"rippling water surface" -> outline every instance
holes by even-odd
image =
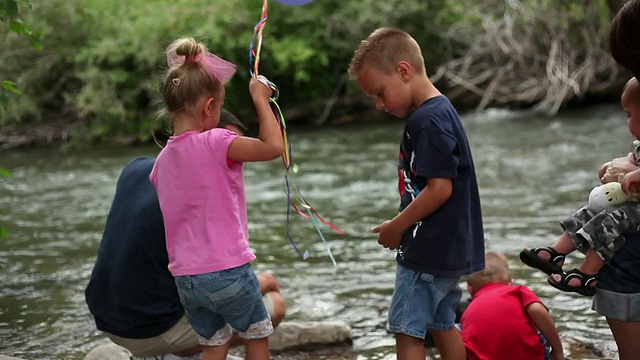
[[[384,331],[386,310],[393,290],[394,253],[379,247],[369,228],[393,216],[397,205],[395,161],[403,122],[389,121],[383,123],[351,125],[328,128],[289,130],[299,171],[294,177],[305,198],[326,218],[346,232],[341,236],[326,228],[324,232],[338,262],[335,268],[310,221],[294,214],[292,232],[297,245],[311,253],[309,260],[298,258],[285,236],[286,203],[282,165],[278,162],[245,165],[245,176],[252,244],[258,256],[256,269],[272,271],[281,281],[283,295],[288,299],[288,320],[343,320],[352,325],[355,348],[371,359],[387,358],[395,342]],[[85,305],[83,292],[90,275],[105,219],[121,167],[133,156],[157,154],[157,147],[125,148],[114,146],[72,151],[37,149],[0,153],[0,167],[9,169],[14,176],[0,181],[0,209],[8,210],[0,218],[11,237],[0,241],[0,354],[36,359],[49,358],[80,359],[103,339],[97,331]],[[551,119],[528,114],[494,110],[464,117],[474,155],[481,193],[488,249],[504,252],[509,257],[516,282],[531,286],[551,309],[564,338],[590,342],[612,338],[605,321],[590,310],[589,298],[561,293],[546,285],[545,275],[522,266],[516,255],[522,247],[549,244],[560,231],[558,221],[584,203],[590,189],[596,185],[599,165],[614,156],[629,153],[631,139],[627,132],[623,112],[613,105],[567,114]],[[575,257],[568,261],[577,263],[581,258]]]

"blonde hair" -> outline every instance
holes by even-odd
[[[410,34],[400,29],[383,27],[375,30],[364,40],[360,43],[353,56],[348,71],[350,78],[356,78],[362,69],[367,65],[372,64],[384,73],[389,74],[395,70],[396,66],[399,61],[406,61],[419,73],[426,73],[424,62],[420,46]]]
[[[196,60],[199,55],[205,55],[208,51],[207,47],[203,44],[190,37],[184,37],[175,41],[168,47],[167,52],[174,51],[176,55],[185,57],[185,61],[181,64],[177,66],[169,68],[164,77],[164,88],[163,95],[165,107],[165,111],[173,115],[184,112],[191,112],[197,103],[205,96],[212,96],[216,102],[222,101],[224,96],[224,87],[220,81],[207,72],[200,62]]]
[[[493,282],[505,284],[509,284],[511,281],[511,273],[509,267],[507,258],[502,254],[495,252],[487,252],[485,255],[485,269],[471,274],[467,278],[467,285],[476,291],[488,284]]]

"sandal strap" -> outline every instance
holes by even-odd
[[[544,251],[550,254],[550,257],[548,261],[558,264],[560,261],[564,262],[565,258],[565,254],[560,253],[551,247],[539,247],[531,250],[532,253],[537,256],[540,252]]]
[[[580,280],[581,287],[589,287],[593,282],[597,280],[597,274],[593,275],[588,275],[576,268],[563,272],[561,282],[567,284],[573,277]]]

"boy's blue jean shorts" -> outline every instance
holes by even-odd
[[[199,341],[201,345],[216,346],[223,345],[230,341],[234,329],[238,331],[240,337],[246,339],[259,339],[268,337],[274,330],[268,313],[263,302],[257,278],[250,264],[238,267],[211,273],[175,277],[175,281],[185,313],[191,325],[200,337]]]
[[[393,333],[401,333],[414,337],[424,339],[428,329],[444,331],[453,329],[456,315],[455,310],[461,298],[462,293],[459,284],[459,277],[438,277],[430,274],[417,272],[397,264],[395,286],[388,317],[389,331]]]

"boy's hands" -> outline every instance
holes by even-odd
[[[622,188],[625,193],[638,199],[638,194],[640,194],[640,169],[628,173],[624,177],[622,183]]]
[[[635,163],[635,161],[631,152],[628,156],[616,158],[604,164],[601,168],[599,174],[601,183],[606,184],[604,183],[614,182],[618,181],[619,174],[625,174],[630,173],[638,168]]]
[[[373,228],[372,228],[371,232],[379,234],[378,241],[379,244],[391,250],[399,249],[402,238],[403,230],[395,227],[393,221],[388,220],[383,223]]]
[[[268,102],[272,93],[271,88],[267,85],[266,80],[267,79],[262,76],[258,77],[252,77],[249,84],[249,88],[251,96],[254,102],[261,102],[265,101]]]

